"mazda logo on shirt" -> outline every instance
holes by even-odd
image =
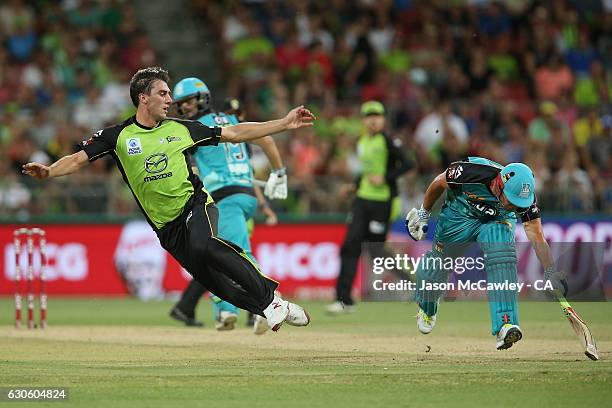
[[[166,154],[162,153],[156,153],[146,158],[144,165],[146,172],[153,174],[159,173],[163,171],[167,168],[168,164],[168,158]]]

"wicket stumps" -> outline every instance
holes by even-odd
[[[22,280],[26,280],[26,300],[28,311],[28,317],[27,326],[29,330],[35,328],[34,319],[35,298],[34,289],[35,276],[34,265],[34,253],[36,241],[38,242],[38,247],[40,255],[40,267],[37,275],[39,280],[39,328],[44,329],[47,325],[47,306],[46,283],[46,268],[47,264],[46,249],[46,234],[44,230],[40,228],[20,228],[15,230],[13,235],[14,241],[15,265],[15,327],[19,328],[21,325],[22,298],[21,293]],[[27,261],[25,270],[22,270],[20,261],[22,248],[22,240],[25,236],[25,240],[27,253]]]

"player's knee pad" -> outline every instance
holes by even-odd
[[[441,282],[447,279],[449,271],[444,268],[444,254],[437,250],[431,250],[423,256],[417,270],[417,277],[437,282]]]
[[[511,279],[516,282],[516,268],[517,260],[515,247],[514,243],[489,243],[481,245],[484,253],[484,263],[488,279],[497,281],[507,279]]]

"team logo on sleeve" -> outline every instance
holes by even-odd
[[[97,132],[93,134],[93,136],[86,140],[81,142],[81,146],[85,147],[93,143],[94,139],[95,138],[100,137],[103,131],[104,130],[98,130]]]
[[[127,149],[128,151],[128,155],[133,155],[142,154],[142,148],[141,143],[139,138],[130,138],[126,140]]]
[[[448,179],[455,179],[459,178],[463,171],[463,169],[461,165],[454,165],[456,166],[449,167],[448,170]]]

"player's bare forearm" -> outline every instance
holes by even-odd
[[[86,153],[82,150],[78,152],[71,155],[65,156],[60,159],[54,163],[49,167],[49,177],[58,177],[63,176],[74,173],[89,163],[89,159]]]
[[[444,192],[448,188],[448,184],[446,180],[446,174],[447,173],[443,172],[436,177],[429,186],[426,191],[424,196],[423,203],[423,208],[428,211],[432,209],[438,199]]]
[[[545,269],[552,266],[554,264],[550,248],[545,238],[541,221],[538,217],[537,219],[528,221],[523,223],[526,234],[534,249],[539,260],[544,268]]]
[[[59,177],[74,173],[89,163],[88,155],[83,151],[78,152],[61,158],[57,161],[49,166],[38,163],[29,163],[23,166],[22,172],[37,179],[42,179],[54,177]]]
[[[277,146],[272,137],[268,136],[263,137],[258,139],[252,140],[252,143],[257,145],[261,147],[265,154],[273,169],[276,170],[283,168],[283,164],[281,156]]]
[[[256,186],[253,186],[256,198],[259,206],[263,207],[268,205],[267,201],[260,187]]]
[[[284,118],[265,122],[246,122],[236,125],[222,128],[221,138],[221,142],[228,142],[235,143],[255,140],[264,136],[282,132],[288,129],[288,121]]]
[[[285,118],[262,122],[247,122],[232,126],[222,128],[221,133],[221,142],[229,142],[234,143],[250,141],[263,137],[263,136],[276,134],[291,129],[295,129],[313,125],[312,121],[316,119],[314,115],[307,109],[302,106],[300,106],[291,110]]]

